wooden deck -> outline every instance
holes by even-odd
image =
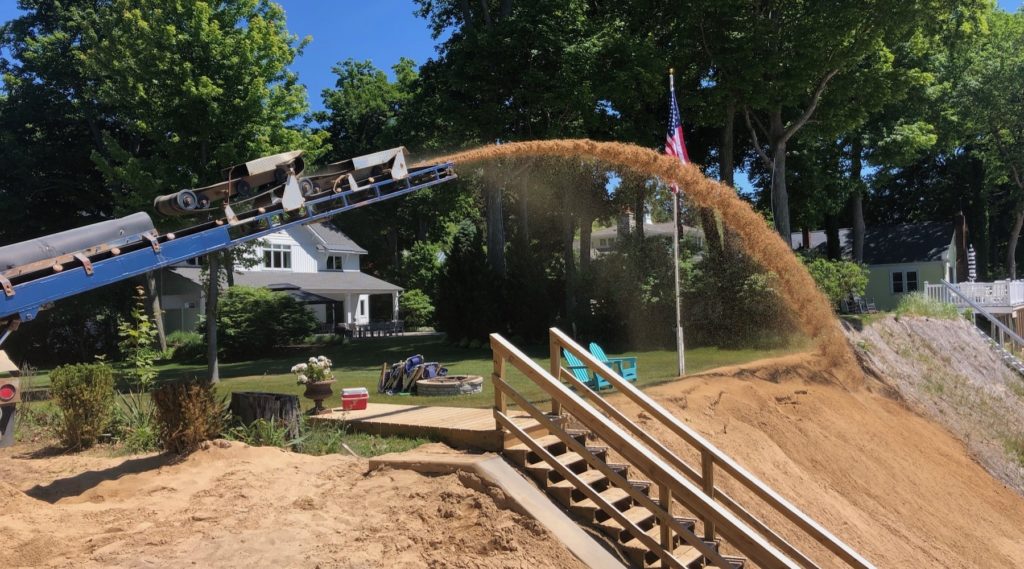
[[[505,437],[497,428],[492,409],[466,408],[369,403],[366,410],[346,411],[336,408],[327,413],[312,417],[312,421],[346,425],[354,431],[374,434],[432,438],[458,449],[475,449],[496,452],[501,452]],[[538,430],[539,424],[524,413],[513,413],[513,419],[519,427],[532,432]]]

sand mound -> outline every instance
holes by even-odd
[[[818,356],[800,355],[718,370],[651,389],[649,394],[830,530],[880,567],[1019,567],[1024,559],[1024,499],[997,481],[971,459],[962,443],[941,427],[917,415],[895,400],[869,388],[851,392],[839,387]],[[613,400],[666,442],[677,441],[620,396]],[[755,512],[784,530],[802,550],[815,551],[810,543],[766,513],[764,508],[754,507]],[[689,460],[696,458],[682,442],[669,444]],[[732,495],[744,495],[738,487],[725,485]]]
[[[11,547],[0,549],[0,566],[51,567],[146,567],[191,565],[202,567],[537,567],[541,566],[582,567],[578,561],[534,521],[499,507],[491,497],[464,486],[456,475],[430,478],[408,471],[380,471],[368,475],[366,460],[343,456],[315,457],[221,442],[172,465],[159,456],[124,459],[65,457],[32,459],[0,454],[0,477],[12,484],[0,487],[6,506],[0,514],[0,528]],[[63,475],[61,461],[74,460],[84,474],[54,480],[52,474]],[[52,504],[14,492],[15,486]]]

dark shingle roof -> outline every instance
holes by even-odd
[[[346,235],[332,226],[327,224],[315,223],[306,226],[323,245],[330,251],[347,252],[362,254],[366,254],[368,252],[358,245]]]
[[[402,291],[402,288],[364,273],[355,271],[325,271],[314,273],[304,273],[274,270],[261,271],[235,272],[235,284],[254,287],[279,288],[283,285],[290,285],[309,292],[338,300],[338,295],[359,293],[366,294],[383,294]],[[174,274],[185,278],[197,284],[200,283],[200,267],[174,267],[170,271]]]
[[[868,227],[865,232],[864,263],[870,265],[939,261],[951,245],[953,234],[953,224],[948,222],[923,222],[915,224],[905,224],[889,226]],[[843,258],[852,258],[853,233],[849,228],[839,230]],[[826,240],[824,231],[813,231],[811,235],[811,249],[822,255],[826,253]],[[798,232],[791,234],[791,244],[795,250],[802,245],[802,235]]]

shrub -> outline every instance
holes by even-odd
[[[416,289],[412,289],[404,292],[399,299],[399,306],[407,328],[412,328],[431,325],[433,323],[434,311],[434,307],[429,297],[423,291]]]
[[[822,258],[803,259],[808,271],[814,279],[819,288],[830,300],[834,304],[838,304],[841,300],[854,296],[863,296],[868,280],[868,269],[854,262],[839,260],[830,260]]]
[[[152,396],[156,411],[156,416],[161,444],[165,450],[178,454],[188,453],[198,448],[201,443],[218,436],[225,427],[228,414],[226,402],[217,397],[212,384],[193,381],[167,384],[153,391]]]
[[[126,394],[121,394],[117,403],[113,408],[110,430],[115,439],[123,445],[125,451],[129,453],[140,453],[153,451],[159,449],[159,434],[152,401],[142,393],[130,392]]]
[[[225,434],[226,438],[243,442],[252,446],[271,446],[284,448],[292,445],[288,440],[288,427],[280,421],[272,421],[260,418],[247,425],[237,425],[228,430]]]
[[[273,348],[299,342],[316,331],[318,326],[315,316],[304,306],[287,294],[260,288],[238,286],[227,289],[218,307],[218,343],[228,358],[244,358],[267,355]]]
[[[895,311],[897,316],[914,316],[927,317],[941,319],[954,319],[958,318],[958,312],[956,307],[952,304],[944,303],[927,298],[923,293],[917,292],[902,295]]]
[[[179,362],[193,361],[205,358],[207,349],[205,336],[199,332],[191,331],[176,331],[168,335],[167,340],[169,350],[172,352],[171,358]]]
[[[159,353],[155,346],[158,331],[154,322],[149,318],[145,308],[145,290],[140,286],[135,290],[134,303],[128,319],[120,318],[118,324],[119,348],[123,360],[118,364],[118,370],[122,378],[132,388],[142,392],[148,391],[157,374],[154,363]]]
[[[57,367],[50,373],[52,396],[61,411],[57,432],[62,444],[70,448],[84,448],[93,445],[110,421],[114,396],[114,377],[112,369],[104,364],[77,364]]]

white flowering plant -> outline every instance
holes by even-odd
[[[291,372],[296,375],[298,384],[307,384],[333,380],[335,379],[331,368],[333,362],[325,356],[321,355],[316,357],[310,357],[307,362],[297,364],[291,368]]]

